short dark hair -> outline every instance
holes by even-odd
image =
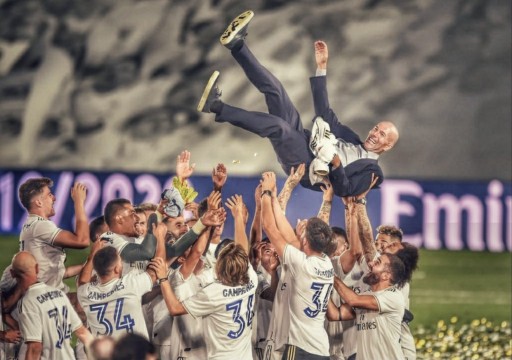
[[[112,360],[136,360],[145,359],[147,354],[155,355],[156,351],[155,346],[145,338],[138,334],[130,334],[130,333],[121,337],[117,342],[114,348]]]
[[[114,265],[118,258],[118,254],[116,249],[111,246],[106,246],[98,251],[94,256],[93,261],[93,267],[97,274],[101,277],[108,275],[112,266]]]
[[[343,237],[346,241],[348,241],[348,237],[346,232],[344,228],[333,226],[331,229],[334,235],[335,235]]]
[[[132,203],[128,200],[123,198],[117,198],[119,199],[114,199],[108,202],[105,207],[104,211],[104,215],[106,224],[110,227],[114,224],[114,218],[117,214],[119,211],[123,209],[125,205],[129,205]]]
[[[398,250],[395,254],[403,263],[405,267],[406,277],[406,281],[409,282],[412,280],[412,273],[416,270],[418,266],[419,254],[418,248],[407,242],[401,242],[402,249]]]
[[[53,185],[53,180],[45,177],[39,178],[33,178],[29,179],[23,183],[20,187],[18,192],[20,201],[23,206],[26,210],[30,210],[31,202],[33,197],[41,193],[45,187],[51,188]]]
[[[96,241],[96,237],[100,235],[99,231],[100,227],[106,224],[105,219],[106,218],[102,215],[95,218],[90,222],[89,227],[89,236],[91,241],[94,242]]]
[[[405,266],[398,256],[391,254],[385,253],[380,256],[387,256],[389,260],[389,269],[391,276],[391,283],[397,287],[397,288],[401,289],[407,281],[407,276]]]
[[[399,228],[395,226],[391,225],[380,225],[376,230],[378,234],[382,234],[390,236],[393,238],[397,241],[401,242],[402,240],[403,235],[403,231]]]
[[[319,252],[324,252],[324,253],[328,250],[328,246],[332,239],[333,233],[329,225],[322,220],[316,217],[311,217],[307,222],[305,231],[306,233],[306,238],[312,250]]]
[[[134,207],[134,210],[136,214],[140,214],[144,213],[145,215],[145,210],[140,207],[136,206],[138,207]]]
[[[157,210],[158,206],[156,204],[148,202],[146,202],[138,205],[137,208],[139,208],[143,210],[144,211],[153,211],[153,212]]]

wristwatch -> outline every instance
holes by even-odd
[[[270,190],[263,190],[261,194],[261,197],[265,196],[263,195],[267,195],[271,197],[272,197],[272,191]]]
[[[366,205],[367,202],[365,198],[363,198],[355,200],[355,203],[359,204]]]
[[[156,283],[159,285],[160,285],[168,279],[166,278],[160,278],[159,280],[158,278]]]

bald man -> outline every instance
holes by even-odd
[[[76,359],[71,344],[71,334],[74,333],[87,347],[93,339],[89,331],[85,328],[66,295],[63,291],[37,281],[39,269],[36,260],[32,254],[23,250],[14,256],[11,271],[19,286],[23,289],[24,295],[18,303],[19,321],[20,329],[26,345],[20,353],[20,359]]]
[[[215,121],[229,123],[270,140],[279,162],[286,173],[290,174],[292,168],[304,163],[309,174],[300,181],[303,186],[314,190],[321,191],[320,185],[327,177],[331,183],[335,194],[339,196],[354,196],[362,193],[372,185],[372,172],[378,177],[378,182],[373,186],[377,188],[383,179],[382,171],[377,162],[380,154],[391,149],[398,139],[398,132],[391,122],[381,122],[371,129],[368,136],[364,142],[350,129],[340,123],[328,104],[325,78],[327,62],[327,45],[323,42],[315,42],[315,52],[317,64],[317,75],[311,79],[316,118],[312,133],[303,128],[299,113],[293,104],[280,81],[258,62],[246,43],[247,29],[255,14],[250,10],[241,14],[232,21],[220,38],[220,42],[231,51],[231,54],[244,71],[248,79],[265,97],[268,113],[249,111],[226,104],[220,100],[221,92],[218,83],[220,74],[217,70],[210,77],[197,107],[198,111],[215,114]]]

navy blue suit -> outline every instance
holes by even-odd
[[[313,153],[309,150],[310,131],[303,128],[299,114],[279,80],[260,64],[244,43],[241,48],[232,51],[232,55],[244,71],[247,77],[260,92],[264,94],[269,113],[248,111],[225,104],[220,112],[216,114],[215,121],[220,122],[227,122],[270,140],[278,159],[284,171],[289,174],[292,167],[296,167],[303,163],[306,163],[306,174],[301,181],[301,185],[312,190],[321,191],[319,186],[311,184],[307,175],[309,166],[314,157]],[[382,181],[382,172],[375,159],[362,159],[354,162],[345,167],[341,166],[336,169],[330,171],[329,177],[335,194],[339,196],[357,195],[366,190],[370,185],[372,172],[379,176],[379,181]],[[331,131],[336,137],[358,144],[362,143],[358,136],[346,126],[339,124],[338,120],[328,105],[325,77],[316,77],[311,79],[316,114],[321,116],[331,125]]]

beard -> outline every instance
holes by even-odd
[[[363,282],[368,285],[371,286],[376,284],[379,283],[380,279],[380,277],[379,275],[372,272],[371,272],[363,277]]]

